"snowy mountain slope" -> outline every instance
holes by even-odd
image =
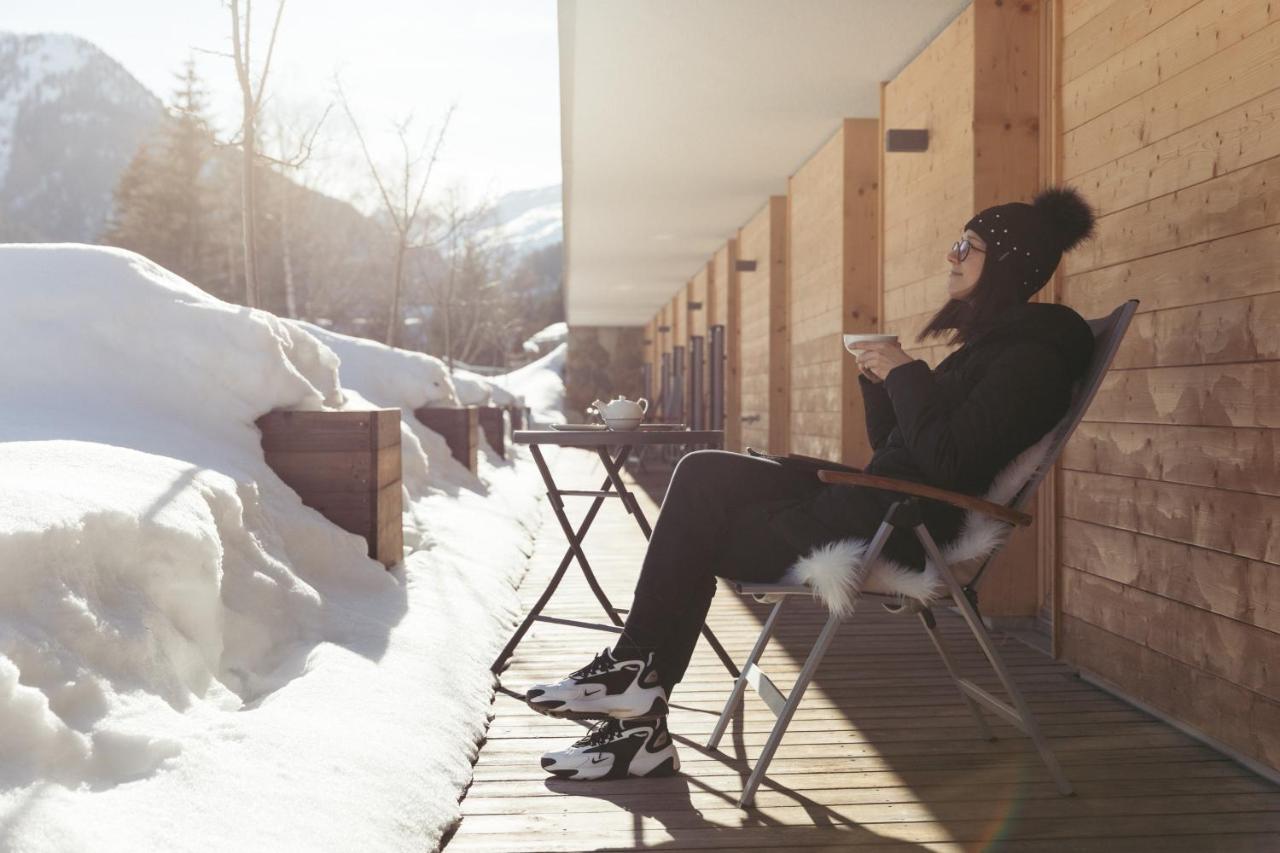
[[[88,241],[97,238],[110,209],[114,184],[140,144],[164,117],[162,102],[113,59],[86,40],[67,35],[18,35],[0,32],[0,241]]]
[[[480,236],[498,241],[506,240],[510,247],[513,260],[531,251],[562,241],[562,214],[561,185],[552,186],[511,192],[501,197],[495,205],[493,217],[488,225],[479,231]]]

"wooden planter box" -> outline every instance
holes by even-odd
[[[512,430],[520,430],[524,428],[524,413],[522,408],[518,406],[513,406],[508,409],[510,414]]]
[[[478,408],[478,419],[479,425],[488,443],[502,458],[506,459],[505,446],[505,408],[490,406]]]
[[[370,556],[390,568],[403,559],[400,414],[396,408],[364,411],[273,411],[257,420],[267,463],[298,494],[304,503],[341,528],[365,538]]]
[[[423,425],[444,437],[454,457],[473,473],[478,473],[477,454],[479,414],[476,405],[457,408],[424,407],[415,410],[414,415]]]

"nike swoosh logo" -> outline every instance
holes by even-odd
[[[586,690],[584,690],[582,696],[585,698],[590,698],[600,694],[604,692],[603,688],[598,688],[593,691],[589,692]]]
[[[608,760],[610,756],[602,755],[596,755],[591,757],[591,762],[593,765],[601,763]]]

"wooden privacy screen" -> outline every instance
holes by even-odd
[[[996,203],[1030,199],[1037,190],[1039,87],[1039,3],[1007,4],[980,3],[971,5],[883,90],[883,124],[890,128],[930,128],[929,149],[921,153],[883,153],[883,330],[898,335],[906,352],[935,366],[953,349],[942,339],[918,340],[920,330],[948,300],[946,253],[977,209]],[[983,580],[983,611],[989,616],[1032,617],[1052,587],[1036,573],[1039,522],[1030,528],[1015,531]],[[1028,508],[1035,516],[1039,499]]]
[[[740,259],[755,262],[755,270],[739,272],[741,344],[740,398],[741,402],[741,440],[744,446],[766,449],[775,454],[788,452],[790,386],[786,275],[786,196],[775,196],[739,231],[738,243]]]
[[[284,482],[296,491],[304,504],[316,510],[334,524],[365,539],[369,556],[391,568],[403,558],[400,414],[398,408],[363,411],[272,411],[257,420],[266,462]]]
[[[790,179],[786,220],[789,237],[790,410],[789,449],[798,453],[863,466],[870,457],[855,360],[843,350],[842,333],[877,331],[878,282],[877,277],[879,127],[876,120],[845,120],[835,135]]]
[[[723,325],[725,329],[725,364],[724,368],[725,388],[725,450],[742,451],[741,371],[740,367],[741,347],[739,274],[735,268],[739,253],[736,239],[731,239],[713,255],[710,293],[711,307],[709,325]]]
[[[1133,3],[1068,0],[1062,17],[1062,178],[1084,192],[1100,213],[1098,237],[1064,259],[1061,298],[1086,316],[1096,316],[1135,296],[1142,304],[1106,382],[1063,456],[1061,538],[1061,652],[1065,658],[1251,759],[1280,770],[1280,432],[1280,278],[1280,2]]]

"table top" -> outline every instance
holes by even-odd
[[[592,447],[626,445],[636,446],[673,444],[677,445],[702,444],[719,447],[723,445],[724,435],[723,430],[518,430],[513,432],[513,442],[517,444],[540,444],[574,447]]]

